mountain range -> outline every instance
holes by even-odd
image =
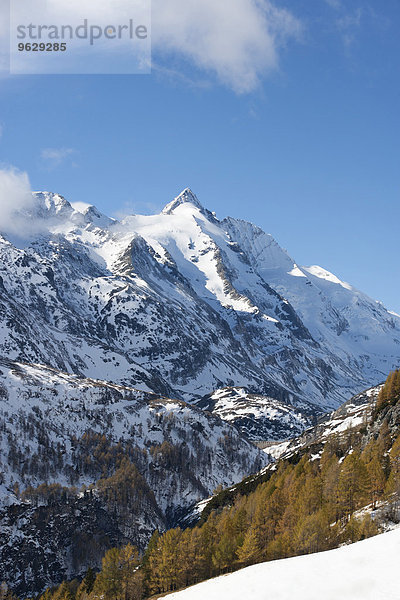
[[[97,567],[106,548],[130,541],[143,550],[153,530],[175,526],[193,505],[211,495],[218,486],[228,487],[265,467],[274,453],[272,446],[264,453],[251,442],[277,442],[298,436],[325,413],[334,410],[350,396],[382,381],[400,362],[400,317],[320,267],[299,267],[272,237],[253,224],[231,218],[220,220],[202,205],[188,188],[156,215],[131,215],[119,221],[102,214],[93,204],[71,203],[58,194],[38,191],[25,209],[16,212],[13,230],[0,232],[0,484],[2,535],[0,540],[1,578],[13,571],[12,585],[19,594],[38,592],[54,582],[81,575],[88,566]],[[292,451],[282,444],[276,452]]]
[[[8,359],[45,365],[78,376],[95,378],[194,403],[204,399],[222,388],[238,388],[257,395],[262,406],[277,402],[293,407],[304,421],[336,407],[355,393],[384,379],[389,371],[398,365],[400,357],[400,317],[319,266],[300,267],[273,238],[251,223],[231,218],[218,220],[215,214],[202,207],[196,196],[187,188],[158,215],[131,215],[119,222],[100,213],[94,206],[82,203],[72,204],[56,193],[35,192],[33,205],[19,216],[20,222],[30,222],[32,234],[4,234],[0,239],[0,354]],[[265,438],[265,409],[264,416],[250,416],[252,439]],[[263,433],[253,425],[264,418]]]

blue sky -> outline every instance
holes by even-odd
[[[32,188],[59,192],[69,200],[91,202],[108,215],[158,211],[187,185],[194,190],[201,202],[220,217],[230,215],[255,222],[271,234],[301,265],[319,264],[400,313],[399,241],[400,205],[400,76],[400,3],[396,0],[377,1],[304,0],[273,2],[279,13],[249,13],[253,0],[221,0],[218,10],[228,7],[247,23],[250,38],[241,37],[228,23],[226,33],[233,56],[227,56],[210,34],[208,47],[203,44],[205,33],[224,34],[221,15],[213,15],[210,0],[197,0],[204,7],[197,38],[179,46],[168,41],[161,21],[154,44],[152,76],[1,76],[0,81],[0,162],[3,169],[12,167],[28,173]],[[257,17],[275,20],[268,39],[254,27]],[[176,25],[181,38],[193,14]],[[153,6],[153,19],[158,7],[158,0]],[[184,0],[167,0],[177,5]]]

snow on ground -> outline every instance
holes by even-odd
[[[400,550],[400,528],[360,542],[330,551],[259,564],[241,570],[235,573],[219,577],[167,596],[168,600],[243,600],[243,598],[262,600],[400,600],[400,580],[398,574]]]
[[[177,447],[184,444],[188,451],[188,468],[191,461],[196,464],[193,468],[192,482],[184,491],[185,477],[167,468],[163,472],[163,485],[154,489],[159,506],[164,510],[173,504],[189,507],[211,492],[220,484],[227,488],[247,475],[250,468],[254,472],[269,461],[254,446],[240,437],[237,431],[221,421],[181,401],[149,395],[139,390],[97,380],[80,378],[45,366],[13,362],[0,358],[0,458],[4,466],[0,486],[0,505],[11,503],[13,483],[18,482],[22,490],[27,484],[27,476],[23,476],[20,469],[7,460],[11,448],[21,448],[26,456],[40,456],[43,436],[41,422],[45,424],[46,448],[54,453],[58,447],[62,448],[63,460],[60,464],[47,461],[49,479],[44,480],[70,486],[72,482],[64,464],[74,464],[74,438],[80,438],[88,431],[106,436],[112,444],[126,440],[145,452],[150,461],[149,447],[161,445],[165,441]],[[34,472],[29,475],[30,484],[35,487],[44,482],[43,477]],[[88,485],[94,481],[91,477],[82,475],[76,484],[78,488],[83,484]],[[232,464],[231,451],[226,445],[228,439],[234,445],[236,461]],[[199,455],[204,457],[205,464],[197,463]],[[200,488],[195,481],[202,482]]]
[[[290,440],[289,440],[278,443],[272,443],[267,445],[262,448],[264,452],[270,456],[275,460],[278,460],[282,454],[284,454],[290,445]]]

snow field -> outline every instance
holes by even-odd
[[[237,572],[204,582],[182,591],[167,596],[168,600],[241,600],[245,599],[270,600],[400,600],[400,580],[398,572],[400,551],[400,528],[394,530],[360,542],[329,551],[259,564],[241,570]]]

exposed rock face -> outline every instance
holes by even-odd
[[[59,498],[56,502],[46,502],[36,507],[26,504],[16,504],[3,508],[0,514],[1,523],[0,542],[0,576],[2,581],[6,581],[20,597],[39,593],[45,588],[60,582],[84,575],[89,567],[100,568],[102,558],[107,550],[111,547],[134,542],[142,551],[154,528],[164,528],[166,523],[154,507],[152,511],[142,506],[142,515],[135,514],[128,517],[110,509],[103,500],[91,494],[86,494],[82,497]]]
[[[246,389],[234,387],[226,387],[218,390],[196,402],[196,406],[217,415],[222,419],[232,424],[249,439],[255,442],[279,440],[299,435],[315,421],[315,406],[304,403],[302,409],[297,409],[293,406],[270,397],[249,393]]]
[[[103,215],[92,205],[77,211],[60,195],[41,192],[35,195],[35,209],[29,218],[40,222],[41,234],[24,241],[0,239],[0,354],[14,360],[44,364],[81,376],[101,379],[192,402],[222,387],[233,386],[308,410],[313,404],[315,414],[337,407],[350,394],[383,379],[390,368],[395,368],[400,359],[400,318],[320,267],[299,268],[274,239],[253,224],[230,218],[220,221],[202,206],[191,190],[186,190],[158,215],[128,217],[120,223]]]

